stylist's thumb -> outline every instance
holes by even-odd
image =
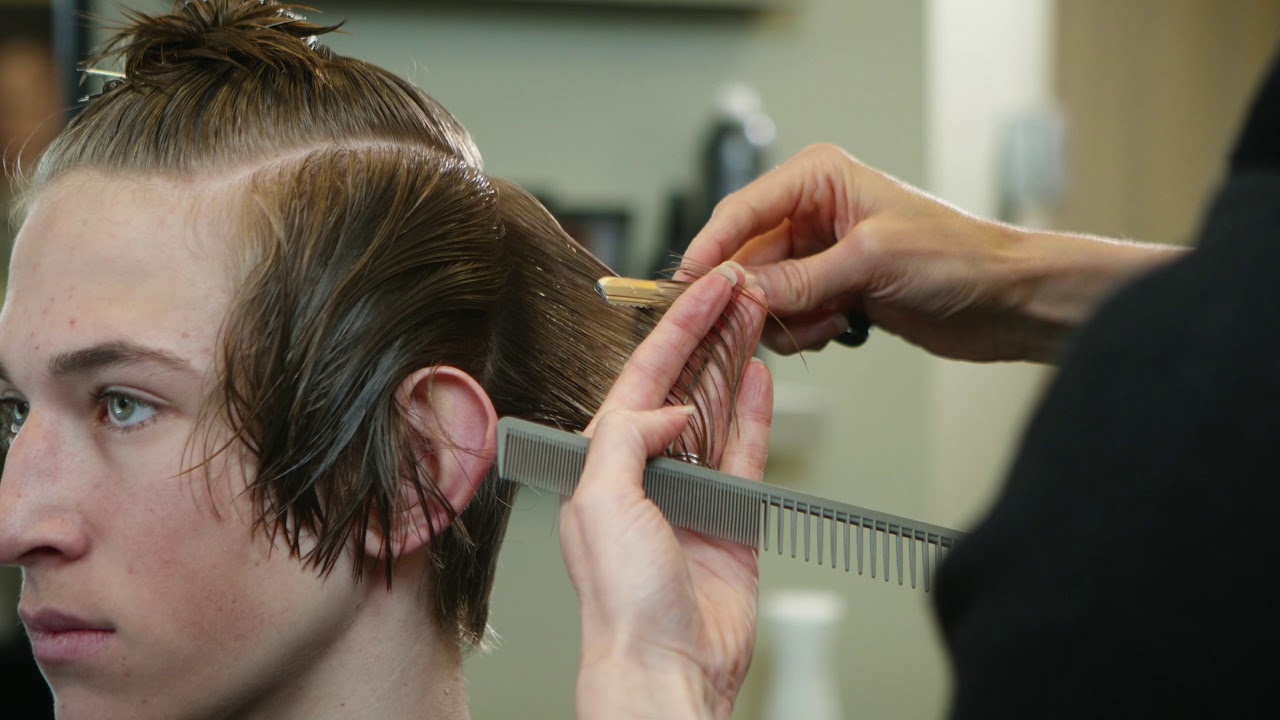
[[[748,281],[759,285],[765,293],[770,311],[780,317],[809,314],[820,309],[833,300],[859,289],[861,284],[858,276],[855,255],[849,243],[837,243],[821,253],[800,258],[789,258],[769,264],[748,266]]]

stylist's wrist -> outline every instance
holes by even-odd
[[[733,698],[724,697],[696,663],[678,654],[619,648],[595,654],[584,652],[578,677],[577,698],[579,720],[637,720],[650,718],[668,720],[724,720],[731,717]]]
[[[1056,361],[1067,337],[1090,318],[1107,297],[1131,280],[1184,254],[1188,249],[1172,246],[1116,240],[1086,235],[1035,231],[1011,228],[1018,233],[1027,259],[1022,285],[1022,313],[1027,329],[1025,355],[1030,360],[1048,362]]]

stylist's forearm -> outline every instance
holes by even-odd
[[[1095,236],[1022,230],[1029,267],[1025,286],[1024,307],[1030,325],[1040,329],[1027,343],[1027,360],[1050,362],[1056,358],[1067,335],[1087,320],[1111,293],[1130,280],[1189,251],[1185,248],[1155,244],[1113,240]]]

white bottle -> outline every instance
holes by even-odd
[[[828,591],[797,589],[778,592],[762,599],[761,608],[762,620],[772,641],[771,676],[766,690],[763,720],[844,720],[832,646],[837,624],[843,613],[843,601],[837,594]]]

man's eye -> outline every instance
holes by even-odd
[[[0,453],[7,453],[15,440],[30,411],[29,403],[15,398],[0,398]]]
[[[149,403],[127,395],[115,393],[104,394],[105,410],[106,418],[114,426],[124,428],[138,425],[152,418],[156,413],[156,408]]]
[[[18,430],[25,422],[30,410],[29,403],[25,401],[14,399],[4,399],[0,403],[3,403],[3,422],[8,425],[8,431],[12,434],[16,434]]]

